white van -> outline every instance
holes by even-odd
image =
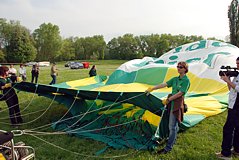
[[[38,62],[38,64],[40,67],[44,67],[45,65],[45,67],[50,66],[50,62],[48,61],[41,61],[43,62]]]

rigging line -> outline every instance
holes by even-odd
[[[26,130],[22,130],[23,133],[26,134],[40,135],[44,135],[42,136],[47,135],[67,135],[67,133],[65,132],[48,132],[36,131]]]
[[[71,117],[67,118],[60,121],[57,123],[62,122],[72,119],[82,116],[84,113]],[[99,108],[88,112],[90,113],[104,109],[108,107],[109,106],[104,106],[106,107]],[[47,124],[42,126],[40,126],[40,128],[43,127],[52,125],[52,123]],[[27,129],[30,130],[35,130],[39,128],[37,127],[32,129]]]
[[[88,132],[99,131],[107,129],[116,127],[121,126],[135,122],[139,121],[137,120],[142,120],[142,117],[140,117],[140,118],[133,120],[127,122],[114,125],[107,127],[95,129],[81,131],[75,132],[71,132],[69,133],[83,133]],[[24,133],[32,133],[30,134],[37,133],[33,135],[55,135],[68,134],[69,132],[64,132],[59,131],[55,132],[43,132],[37,131],[27,130],[23,130]],[[159,110],[157,110],[154,112],[153,113],[155,114],[161,110],[160,108]]]
[[[129,123],[135,122],[143,118],[141,118],[127,122],[115,125],[113,125],[109,127],[99,128],[97,129],[87,130],[75,132],[71,132],[79,129],[80,129],[86,126],[81,126],[83,127],[79,128],[72,130],[64,132],[59,131],[55,132],[41,132],[29,130],[24,130],[25,132],[38,133],[38,135],[43,135],[45,133],[54,135],[55,133],[57,134],[61,134],[76,133],[82,133],[95,131],[99,131],[107,129],[116,127],[128,124]],[[155,114],[161,110],[160,108],[159,110],[158,110],[154,112],[153,113]]]
[[[35,111],[24,114],[21,114],[21,117],[25,117],[25,116],[33,114],[44,111],[46,109],[42,109],[42,110]],[[6,117],[0,118],[0,120],[5,120],[9,118],[17,117],[19,116],[10,116]],[[1,123],[1,122],[0,121],[0,123]]]
[[[10,107],[6,107],[5,109],[0,110],[0,114],[1,113],[7,110],[11,109],[11,108],[26,102],[29,100],[24,100],[26,101],[21,102]]]
[[[35,97],[37,91],[38,85],[39,84],[34,85],[37,86],[34,88],[36,88],[30,101],[26,107],[21,111],[21,113],[25,111],[30,105]]]
[[[134,152],[129,153],[124,155],[118,156],[105,157],[101,157],[97,156],[97,158],[117,158],[124,157],[134,154],[138,154],[140,151],[141,150],[150,142],[152,141],[152,138],[149,138],[146,143],[144,143],[142,147],[141,147],[137,150]],[[41,140],[44,140],[42,141],[57,148],[62,150],[62,149],[66,151],[66,149],[56,145],[52,143],[48,142],[45,140],[38,137],[36,136],[39,135],[43,135],[45,134],[40,134],[42,132],[37,133],[39,134],[34,134],[25,132],[22,132],[23,134],[30,135]],[[75,152],[68,150],[70,152],[74,154],[80,155],[82,156],[84,155],[77,152]],[[141,119],[142,119],[142,117],[138,118],[140,119],[134,120],[135,122]],[[162,109],[160,109],[154,112],[155,113],[156,113]],[[87,155],[88,158],[92,158],[90,157]],[[104,127],[103,129],[105,129]]]
[[[124,102],[128,100],[136,98],[146,93],[142,93],[140,94],[139,94],[135,96],[133,96],[127,99],[121,100],[123,101],[116,102],[116,104]],[[74,118],[82,116],[84,114],[79,114],[81,115],[78,115],[64,119],[59,122],[63,122]],[[109,104],[111,105],[108,105],[98,109],[87,112],[90,113],[101,110],[107,108],[113,104]],[[34,129],[36,128],[32,129],[28,129],[28,131],[36,130]],[[46,126],[50,126],[51,124],[52,123],[45,125]],[[54,133],[53,131],[52,133]]]
[[[80,92],[80,90],[77,90],[77,93],[74,100],[71,105],[67,111],[58,121],[52,123],[55,124],[62,122],[62,120],[69,112],[74,105],[77,99]],[[42,125],[44,126],[37,127],[31,130],[39,129],[40,128],[44,128],[46,126],[49,126],[53,124],[48,124],[46,125]],[[91,80],[88,80],[84,83],[86,83]],[[81,114],[80,115],[80,116],[84,114],[85,113]],[[97,97],[99,96],[98,94]],[[46,127],[48,128],[50,127]]]
[[[13,88],[14,90],[14,86],[18,83],[14,83],[14,85],[10,87],[10,88],[5,94],[1,94],[4,96],[0,97],[0,100],[2,100],[5,95],[9,93]],[[1,89],[2,91],[4,90],[2,89]],[[7,100],[8,100],[8,99],[7,98]]]
[[[131,153],[119,156],[104,157],[94,156],[84,155],[77,152],[71,151],[56,145],[52,143],[45,141],[47,140],[42,139],[39,137],[35,135],[27,133],[24,133],[24,134],[33,136],[34,137],[50,145],[52,145],[52,146],[65,151],[78,155],[85,156],[89,158],[93,157],[102,158],[108,158],[106,159],[113,158],[117,158],[124,157],[134,154],[136,154],[148,144],[152,139],[150,137],[149,139],[143,146],[139,148],[139,150],[134,151],[136,152],[131,152]],[[156,113],[162,109],[160,109],[155,112]],[[140,118],[137,120],[142,119],[142,117]]]
[[[72,153],[76,155],[87,156],[85,157],[92,158],[104,158],[108,159],[117,158],[125,157],[130,155],[139,153],[148,143],[152,141],[152,140],[150,137],[144,145],[137,150],[134,152],[133,152],[126,154],[118,156],[105,157],[93,156],[92,156],[81,154],[80,153],[65,149],[65,148],[58,146],[52,143],[48,142],[45,140],[35,135],[28,133],[24,133],[24,134],[32,136],[52,146],[65,151]],[[140,118],[137,120],[141,119],[143,118]],[[156,111],[157,112],[160,110]]]
[[[34,94],[30,101],[27,105],[26,108],[25,106],[23,110],[20,110],[20,112],[21,114],[23,112],[29,107],[33,100],[36,94],[37,88],[36,86],[36,88]],[[10,107],[5,108],[5,109],[0,111],[0,113],[4,111],[8,110],[12,108],[25,102],[29,100],[27,100],[22,102],[21,102]],[[13,94],[11,97],[6,100],[4,101],[6,101],[14,96]],[[17,116],[13,116],[15,117],[19,117],[21,115]],[[16,114],[19,113],[18,111],[17,113],[14,114]],[[37,86],[39,85],[35,85]]]
[[[125,125],[132,123],[134,123],[142,119],[143,118],[139,118],[139,119],[132,120],[124,123],[119,124],[106,127],[102,128],[87,130],[75,132],[70,132],[71,133],[84,133],[89,132],[100,131],[108,129],[117,127]],[[24,133],[30,133],[36,135],[65,135],[69,133],[69,132],[60,132],[62,131],[58,132],[43,132],[33,131],[23,130]]]
[[[24,109],[20,111],[22,113],[23,112],[29,107],[33,100],[36,94],[38,84],[37,86],[36,84],[36,88],[33,96],[30,101],[26,107],[24,107]],[[29,101],[27,100],[22,102],[21,102],[10,107],[0,111],[0,113],[3,111],[8,110],[18,105],[19,105],[24,102]],[[14,96],[13,94],[11,97],[6,100],[4,101],[6,101]],[[14,114],[20,113],[18,112]],[[18,117],[17,115],[16,117]],[[19,114],[19,116],[20,116],[20,115]],[[15,117],[15,116],[14,115],[14,117]]]
[[[62,122],[62,120],[70,111],[74,105],[78,97],[79,91],[78,91],[74,99],[74,100],[71,105],[67,111],[60,119],[55,122],[52,123],[54,124],[55,123],[56,124],[60,122]],[[53,124],[51,123],[49,124],[48,124],[41,126],[40,126],[29,130],[33,130],[45,128],[50,128],[47,126],[51,126]]]
[[[34,122],[42,117],[50,108],[53,103],[53,102],[55,99],[57,95],[58,94],[55,94],[50,104],[44,112],[39,116],[35,119],[31,121],[25,123],[17,124],[21,126],[23,125],[28,124],[29,124],[33,122]],[[57,93],[59,89],[58,87],[56,93]]]
[[[53,123],[58,123],[63,121],[61,120],[65,117],[63,116],[67,115],[73,106],[77,98],[78,98],[79,90],[78,90],[74,100],[73,102],[67,111],[67,113],[65,113],[65,115],[64,115],[56,122]],[[50,127],[47,127],[52,125],[52,123],[51,123],[41,126],[31,129],[32,130],[33,130],[46,127],[48,128]],[[89,81],[88,79],[87,83]],[[36,84],[37,86],[39,85],[37,84]],[[65,118],[64,122],[66,120]]]
[[[24,123],[19,124],[22,125],[28,124],[34,122],[40,118],[49,110],[55,99],[57,95],[58,94],[55,94],[51,102],[45,111],[39,116],[35,119],[31,121]],[[56,93],[57,93],[59,89],[58,87]]]
[[[74,151],[69,150],[54,144],[43,139],[35,135],[30,134],[26,134],[36,138],[37,139],[46,143],[54,147],[70,153],[80,156],[82,156],[90,158],[100,158],[107,159],[116,158],[125,157],[129,155],[129,154],[122,155],[118,156],[105,157],[93,156],[88,155],[79,153]]]
[[[3,101],[7,101],[8,100],[14,96],[14,94],[9,97],[5,100],[3,98],[7,93],[3,95],[1,99],[0,97],[0,100],[3,99]]]
[[[108,107],[106,111],[103,111],[103,113],[95,119],[89,123],[76,129],[74,129],[66,132],[71,133],[73,133],[70,131],[73,131],[78,130],[90,125],[95,122],[100,118],[104,115],[103,114],[108,112],[109,110],[117,101],[122,95],[120,94],[117,98],[109,107],[109,109]]]
[[[66,132],[69,133],[75,133],[71,131],[75,131],[83,128],[91,124],[96,121],[103,116],[103,114],[108,112],[111,107],[115,104],[119,104],[123,102],[124,101],[138,97],[144,94],[145,94],[145,93],[137,95],[121,101],[119,102],[117,102],[120,97],[122,96],[122,91],[121,93],[117,99],[112,103],[106,111],[103,111],[103,113],[95,119],[89,123],[79,128],[68,131]]]
[[[89,111],[93,106],[98,98],[100,94],[100,92],[99,92],[94,101],[88,109],[83,115],[84,116],[79,117],[81,118],[76,121],[76,122],[69,126],[66,126],[68,127],[64,129],[61,131],[65,131],[73,126],[82,120],[85,116],[86,115],[87,115]]]

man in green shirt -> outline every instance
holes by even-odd
[[[166,99],[162,101],[163,104],[168,106],[170,107],[169,126],[169,138],[167,144],[165,148],[158,151],[157,153],[160,154],[165,154],[172,150],[174,144],[176,140],[178,128],[178,123],[180,123],[183,121],[183,117],[184,107],[183,108],[184,102],[184,96],[187,92],[190,86],[190,82],[186,74],[188,71],[188,64],[185,62],[180,62],[177,64],[177,68],[179,75],[180,76],[174,77],[165,83],[160,84],[146,90],[147,94],[148,93],[156,89],[158,89],[166,87],[172,87],[172,95]]]

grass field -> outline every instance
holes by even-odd
[[[106,146],[105,144],[100,142],[89,139],[82,139],[65,135],[50,135],[38,136],[48,142],[71,151],[70,153],[54,146],[48,144],[34,137],[27,135],[20,136],[14,138],[15,142],[22,141],[35,148],[37,160],[64,160],[87,159],[115,159],[138,160],[148,160],[163,159],[174,160],[178,159],[183,160],[201,160],[216,159],[215,152],[221,151],[220,149],[222,138],[222,130],[226,117],[226,112],[221,114],[207,119],[196,126],[178,134],[177,142],[170,153],[166,155],[158,155],[153,152],[130,149],[118,150],[111,148],[107,149],[105,153],[100,155],[99,157],[95,157],[95,153]],[[62,114],[67,110],[63,105],[54,102],[45,114],[43,110],[47,108],[53,100],[28,93],[20,92],[18,94],[24,122],[28,123],[19,129],[29,129],[48,124],[50,124],[51,120],[60,118]],[[57,78],[57,83],[85,78],[88,77],[89,69],[72,70],[64,67],[64,62],[56,64],[59,70],[59,75]],[[107,60],[103,61],[90,61],[90,63],[96,65],[98,75],[109,75],[125,61],[120,61]],[[0,112],[0,129],[9,131],[13,129],[7,124],[2,123],[9,123],[7,107],[4,101],[0,101],[0,105],[2,109]],[[41,67],[40,70],[39,83],[48,85],[51,80],[50,73],[50,67]],[[30,73],[31,67],[27,67],[28,77],[28,81],[30,81]],[[163,149],[165,143],[158,147]],[[47,131],[54,131],[50,128],[47,128]]]

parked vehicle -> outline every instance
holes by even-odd
[[[38,63],[36,62],[29,62],[24,64],[26,65],[24,66],[32,66]]]
[[[89,67],[90,63],[88,62],[83,62],[81,63],[85,66],[83,67],[88,69],[90,66]]]
[[[41,67],[45,67],[50,66],[50,62],[48,61],[41,61],[43,62],[38,62],[38,65]]]
[[[75,62],[69,66],[71,70],[72,69],[83,69],[84,67],[85,66],[81,63],[79,62]]]
[[[70,65],[76,63],[74,62],[67,62],[65,65],[65,67],[70,67]]]

